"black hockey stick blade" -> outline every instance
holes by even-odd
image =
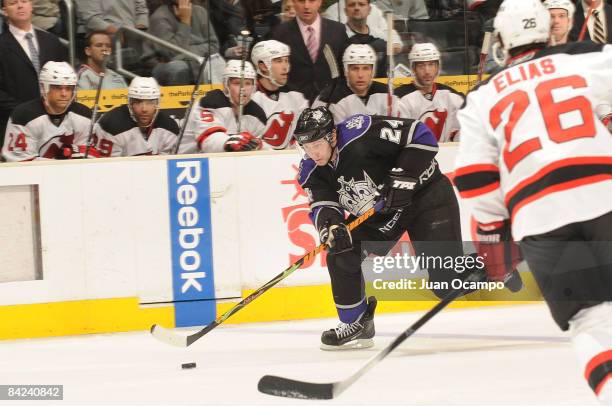
[[[281,397],[303,399],[314,399],[325,400],[334,398],[334,387],[337,383],[312,383],[294,380],[276,376],[266,375],[260,379],[258,386],[258,390],[263,393],[275,396]]]

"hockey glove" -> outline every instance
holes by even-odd
[[[407,175],[403,169],[399,168],[392,168],[380,192],[381,197],[385,199],[385,203],[381,211],[383,213],[389,212],[395,210],[405,207],[411,204],[412,199],[415,189],[418,184],[418,180],[415,178]]]
[[[500,281],[505,283],[507,288],[514,292],[521,290],[522,282],[516,268],[522,260],[521,254],[518,245],[512,240],[510,224],[510,220],[505,220],[488,224],[478,223],[477,229],[478,245],[478,253],[482,257],[487,275],[490,281]]]
[[[238,152],[245,151],[258,150],[262,148],[262,141],[258,138],[247,132],[242,132],[239,134],[231,135],[227,140],[224,145],[225,151],[230,152]]]
[[[326,224],[319,232],[320,240],[321,244],[325,244],[328,254],[332,255],[351,250],[353,248],[351,235],[349,230],[345,224],[332,225]]]
[[[66,144],[62,144],[56,152],[55,159],[61,160],[66,159],[81,159],[85,157],[85,145]],[[96,158],[100,157],[99,151],[93,147],[89,148],[88,158]]]

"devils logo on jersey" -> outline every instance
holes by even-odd
[[[263,135],[263,140],[275,149],[282,149],[286,147],[289,142],[288,137],[290,137],[290,130],[296,113],[290,112],[279,112],[272,114],[268,120],[268,127]]]
[[[434,134],[437,140],[439,141],[443,133],[444,128],[448,115],[448,111],[441,109],[437,109],[435,110],[431,110],[424,113],[419,117],[420,121],[427,125]]]

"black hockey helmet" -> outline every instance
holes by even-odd
[[[303,111],[298,119],[294,133],[294,136],[297,142],[301,145],[313,142],[318,140],[324,138],[331,142],[331,138],[334,127],[334,122],[332,114],[326,107],[321,106],[313,109],[307,108]]]

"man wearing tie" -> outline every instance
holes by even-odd
[[[67,49],[63,47],[55,35],[34,28],[31,23],[32,15],[32,5],[31,0],[2,0],[2,8],[8,27],[0,36],[0,98],[0,146],[4,136],[5,128],[11,111],[19,104],[41,96],[38,83],[38,74],[42,66],[49,61],[67,61]]]
[[[294,7],[297,15],[294,20],[280,24],[273,33],[273,38],[290,46],[291,50],[290,62],[291,66],[288,82],[295,88],[303,93],[308,100],[312,101],[331,80],[331,72],[323,54],[323,50],[326,44],[330,46],[337,60],[340,61],[348,40],[345,26],[340,23],[323,18],[318,14],[323,0],[294,0]]]
[[[597,43],[604,44],[608,44],[612,43],[612,36],[610,33],[612,29],[612,6],[606,3],[602,0],[594,0],[594,5],[592,13],[587,22],[587,30],[584,39],[589,39]],[[582,0],[577,2],[574,18],[574,26],[570,34],[570,40],[575,41],[577,40],[584,22],[592,0]]]

